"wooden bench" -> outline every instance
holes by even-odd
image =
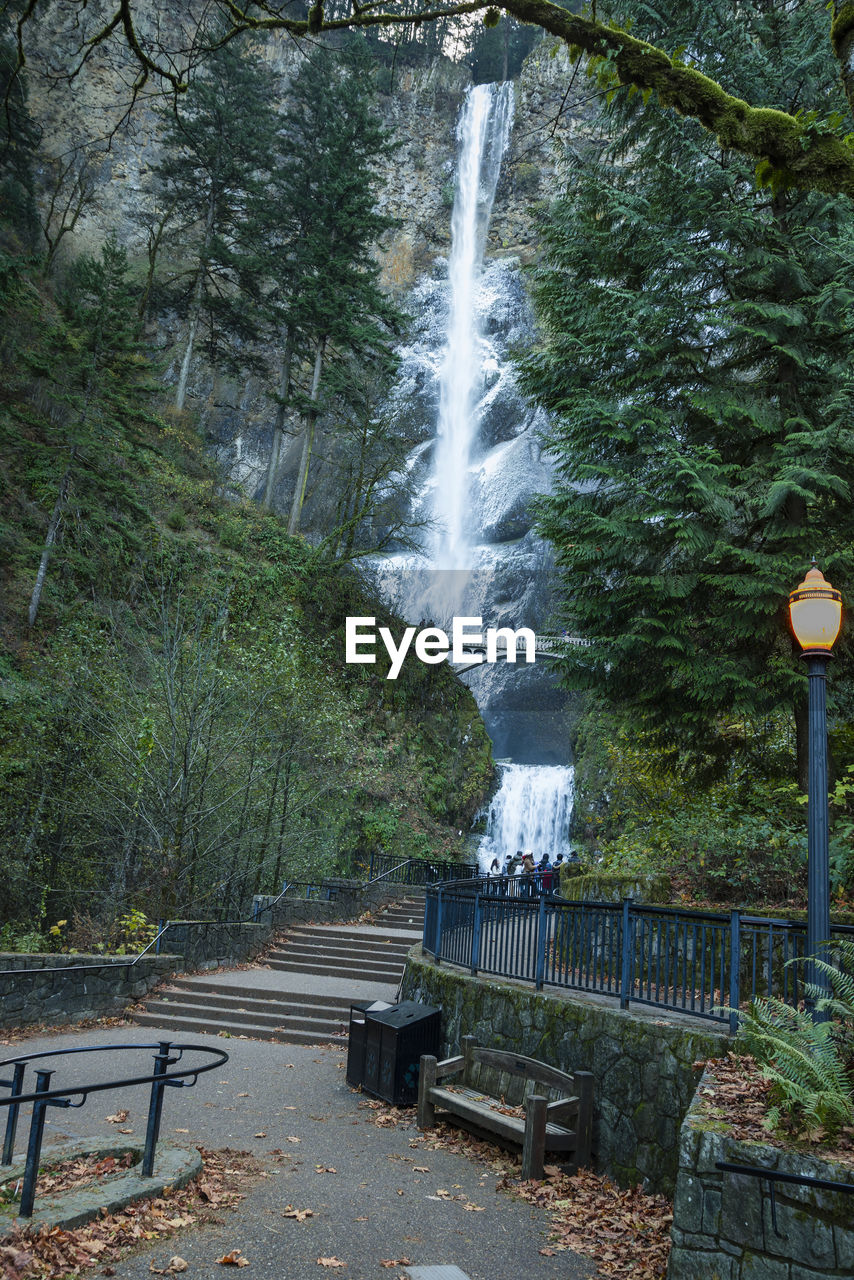
[[[436,1123],[436,1108],[487,1134],[522,1148],[522,1178],[542,1178],[546,1152],[570,1156],[575,1166],[589,1164],[591,1155],[593,1074],[579,1071],[571,1075],[533,1059],[515,1053],[478,1046],[475,1036],[462,1037],[462,1054],[440,1062],[430,1054],[421,1056],[417,1113],[418,1128],[429,1129]],[[523,1116],[514,1113],[502,1100],[514,1082],[522,1091]],[[463,1080],[448,1087],[440,1082],[461,1074]]]

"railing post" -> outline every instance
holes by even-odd
[[[536,990],[541,991],[544,983],[547,935],[547,918],[546,909],[547,903],[545,895],[541,892],[539,900],[537,947],[536,972]]]
[[[438,966],[441,962],[442,938],[443,891],[440,885],[437,889],[436,930],[434,957],[434,961]]]
[[[154,1154],[159,1134],[162,1110],[164,1082],[157,1079],[152,1081],[145,1144],[141,1173],[142,1177],[151,1177],[153,1173]],[[159,1077],[165,1074],[170,1061],[169,1054],[172,1043],[160,1041],[159,1052],[154,1059],[154,1076]]]
[[[7,1118],[1,1165],[8,1165],[12,1163],[14,1145],[20,1104],[10,1103],[7,1109]],[[11,1089],[11,1097],[19,1096],[23,1091],[23,1080],[26,1068],[26,1063],[17,1063],[14,1067],[12,1082],[0,1082]]]
[[[622,938],[620,1007],[624,1010],[628,1010],[631,993],[631,931],[630,910],[632,899],[627,897],[623,902],[622,911]]]
[[[729,1029],[734,1036],[738,1030],[738,1013],[740,994],[740,912],[736,909],[730,912],[730,963],[729,986]]]
[[[471,960],[470,971],[472,976],[476,975],[479,963],[480,939],[482,915],[482,905],[480,892],[475,894],[472,928]]]
[[[45,1121],[46,1102],[37,1100],[33,1103],[25,1170],[20,1203],[20,1218],[28,1218],[32,1216],[35,1192]],[[36,1072],[36,1093],[48,1093],[50,1086],[50,1078],[54,1074],[53,1070]]]

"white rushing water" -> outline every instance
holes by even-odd
[[[487,873],[494,858],[503,866],[506,855],[530,849],[538,862],[545,852],[552,863],[559,853],[568,854],[568,835],[572,804],[573,770],[571,766],[533,766],[508,763],[500,766],[502,774],[501,787],[489,804],[487,830],[479,847],[478,858],[482,872]]]
[[[473,405],[484,378],[484,355],[477,321],[476,295],[491,211],[503,157],[511,131],[513,110],[513,85],[509,83],[476,85],[469,90],[457,126],[458,160],[452,221],[452,247],[447,270],[450,294],[447,342],[440,375],[440,397],[434,467],[434,513],[437,525],[431,567],[444,570],[471,570],[474,531],[467,518],[471,504],[469,492],[472,451],[479,423]]]
[[[549,477],[535,446],[535,413],[517,391],[507,348],[522,339],[530,324],[517,265],[495,259],[484,265],[484,251],[497,184],[512,125],[513,85],[481,84],[468,90],[457,124],[457,164],[447,280],[425,277],[419,284],[414,307],[419,317],[403,356],[398,388],[391,401],[402,415],[412,412],[412,402],[422,397],[434,407],[435,440],[418,444],[409,461],[422,486],[414,510],[433,524],[422,552],[388,557],[377,567],[380,586],[390,603],[412,623],[426,618],[448,629],[453,615],[493,616],[500,625],[525,625],[521,604],[543,555],[533,534],[521,548],[514,523],[528,496],[548,488]],[[502,786],[490,804],[488,830],[478,853],[485,872],[495,857],[530,848],[538,858],[567,852],[572,796],[572,768],[561,766],[502,764]],[[508,556],[515,587],[508,611]]]

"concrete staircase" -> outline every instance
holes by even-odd
[[[393,1004],[410,947],[421,938],[424,907],[423,894],[413,894],[374,912],[367,922],[342,925],[304,925],[292,928],[268,953],[263,964],[219,974],[175,978],[145,1001],[144,1010],[134,1017],[138,1024],[210,1035],[240,1036],[301,1044],[322,1044],[348,1035],[350,1003],[382,999]]]

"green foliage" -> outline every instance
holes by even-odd
[[[765,727],[764,751],[756,725],[729,723],[725,737],[732,753],[726,775],[697,780],[696,773],[686,769],[680,753],[661,749],[651,737],[597,708],[582,720],[576,744],[576,783],[573,836],[604,858],[603,870],[630,875],[669,874],[676,896],[693,901],[759,906],[803,903],[806,886],[806,822],[797,787],[776,777],[790,757],[781,725],[775,746],[771,725]],[[849,887],[834,865],[833,886],[840,895]],[[739,738],[754,745],[752,756],[739,742]]]
[[[6,932],[10,944],[25,930],[39,934],[27,945],[51,946],[64,918],[74,946],[109,946],[111,936],[132,952],[158,917],[246,912],[253,892],[277,890],[284,881],[344,871],[369,848],[365,833],[380,814],[380,840],[396,851],[461,855],[457,832],[479,806],[492,778],[488,741],[471,696],[448,671],[415,664],[396,681],[343,663],[346,614],[377,613],[384,624],[398,626],[351,576],[287,533],[277,516],[228,502],[186,414],[156,415],[120,247],[110,244],[70,272],[59,298],[19,261],[3,296],[5,377],[0,403],[0,532],[5,613],[0,665],[0,847],[5,872],[1,920],[20,922]],[[36,625],[28,633],[24,619],[49,513],[73,449],[69,486]]]
[[[785,599],[814,552],[848,595],[854,583],[854,394],[849,337],[854,319],[850,266],[854,251],[854,218],[848,203],[804,194],[756,192],[749,166],[684,119],[618,93],[601,124],[603,144],[574,159],[570,188],[552,206],[541,228],[545,255],[532,276],[543,339],[522,364],[522,385],[553,414],[550,442],[559,484],[539,506],[540,531],[553,543],[565,586],[564,626],[592,643],[568,653],[562,667],[567,682],[632,712],[661,741],[680,747],[683,769],[704,770],[716,751],[722,768],[731,749],[721,737],[721,720],[756,723],[791,715],[805,694],[802,666],[793,660],[785,623]],[[792,91],[787,66],[799,65],[799,105],[828,112],[839,92],[820,56],[824,18],[815,7],[802,6],[781,26],[768,6],[749,3],[723,22],[716,7],[694,4],[661,10],[630,4],[640,36],[689,44],[701,68],[726,62],[731,82],[753,101],[777,104]],[[843,641],[831,686],[838,698],[850,676],[848,649]]]
[[[161,254],[160,273],[149,305],[170,306],[187,315],[191,326],[203,316],[206,351],[211,361],[230,369],[262,367],[253,350],[261,328],[259,247],[263,234],[258,218],[265,182],[270,180],[278,118],[274,105],[278,87],[276,76],[264,61],[246,57],[238,41],[224,45],[206,58],[188,93],[180,98],[176,110],[165,110],[161,157],[156,166],[157,208],[169,210],[168,254]]]
[[[26,79],[21,75],[16,76],[13,85],[10,81],[17,63],[17,50],[8,30],[8,17],[0,14],[0,163],[0,248],[11,238],[12,245],[33,251],[38,228],[34,171],[39,140],[39,131],[28,110]]]
[[[814,1022],[808,1010],[792,1007],[775,998],[754,1000],[748,1013],[740,1013],[738,1046],[755,1057],[765,1077],[773,1082],[772,1105],[766,1119],[769,1128],[785,1128],[795,1133],[823,1129],[830,1138],[842,1127],[854,1122],[854,947],[851,939],[834,940],[833,946],[838,954],[838,966],[818,960],[818,969],[829,977],[831,995],[825,997],[820,989],[807,984],[806,993],[818,1011],[826,1013],[826,1021]]]

